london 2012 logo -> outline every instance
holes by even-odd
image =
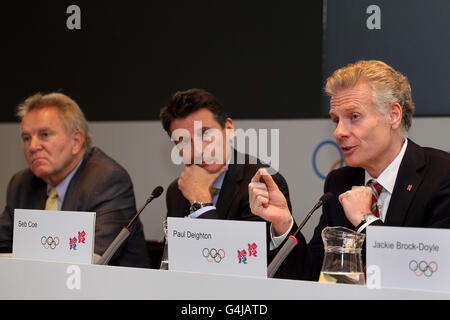
[[[411,260],[409,263],[409,270],[413,272],[415,275],[419,277],[423,275],[428,278],[432,276],[438,270],[438,266],[437,262],[433,261],[429,262],[429,263],[423,260],[419,262],[415,260]]]
[[[257,258],[258,256],[258,252],[257,251],[258,247],[256,243],[248,243],[248,257],[247,256],[247,252],[245,249],[241,250],[237,250],[238,258],[238,263],[241,264],[241,263],[245,265],[246,264],[248,263],[248,258],[253,257]]]
[[[205,248],[202,250],[202,254],[205,259],[206,257],[206,261],[211,262],[215,261],[213,262],[220,263],[225,257],[225,252],[223,249],[219,249],[213,248],[211,249]]]
[[[84,244],[86,243],[86,233],[84,230],[80,232],[78,232],[78,240],[76,236],[72,237],[69,238],[69,249],[72,250],[76,251],[77,249],[77,245]]]

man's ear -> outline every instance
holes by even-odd
[[[75,130],[72,134],[72,139],[73,143],[72,152],[73,155],[78,154],[84,147],[85,140],[85,136],[83,132],[80,130]]]
[[[402,108],[399,103],[396,102],[391,105],[389,112],[389,119],[391,126],[392,129],[396,130],[401,127],[402,119],[403,111],[402,113]]]
[[[231,118],[227,118],[226,122],[225,123],[225,127],[224,125],[226,132],[227,136],[227,140],[228,138],[230,140],[234,138],[234,134],[235,130],[234,124]]]

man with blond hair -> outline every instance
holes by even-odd
[[[336,126],[334,137],[342,152],[347,166],[330,172],[325,180],[324,191],[334,193],[333,199],[324,205],[320,221],[309,244],[301,241],[282,265],[279,272],[290,278],[318,280],[324,254],[321,232],[326,226],[343,226],[363,233],[368,225],[438,228],[450,228],[450,155],[446,152],[431,148],[421,147],[405,136],[411,125],[414,107],[411,95],[411,89],[407,78],[384,62],[371,60],[356,62],[340,69],[327,79],[325,90],[330,97],[330,116]],[[271,177],[258,172],[249,187],[250,201],[252,212],[269,220],[277,217],[276,221],[290,220],[291,215],[280,193],[272,182]],[[265,184],[256,183],[260,175],[264,178]]]
[[[88,123],[76,102],[62,93],[52,93],[45,95],[38,93],[28,98],[18,108],[17,114],[21,120],[21,137],[23,142],[24,154],[29,168],[16,173],[8,183],[6,207],[0,217],[0,253],[11,252],[13,235],[14,209],[37,209],[96,212],[95,254],[101,256],[116,236],[135,214],[135,199],[132,183],[127,171],[97,147],[92,147],[92,139],[89,133]],[[110,264],[134,267],[150,267],[141,221],[137,221],[128,240],[112,259]]]

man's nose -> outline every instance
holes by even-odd
[[[203,141],[201,140],[195,140],[193,144],[193,154],[192,156],[193,164],[201,164],[203,160]]]
[[[41,144],[38,138],[33,136],[31,136],[30,139],[28,146],[28,149],[32,152],[39,150],[41,148]]]
[[[334,132],[334,136],[336,140],[346,137],[349,135],[349,131],[343,121],[338,121],[336,128]]]

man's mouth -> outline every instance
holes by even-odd
[[[200,165],[202,167],[214,164],[222,164],[222,161],[219,161],[221,160],[213,157],[207,157],[209,158],[204,157],[202,160],[202,163],[198,165]]]
[[[343,153],[346,154],[344,153],[349,153],[355,150],[356,146],[342,146],[340,147]]]
[[[31,160],[33,161],[30,163],[34,164],[38,163],[38,162],[46,160],[46,159],[42,157],[38,157]]]

